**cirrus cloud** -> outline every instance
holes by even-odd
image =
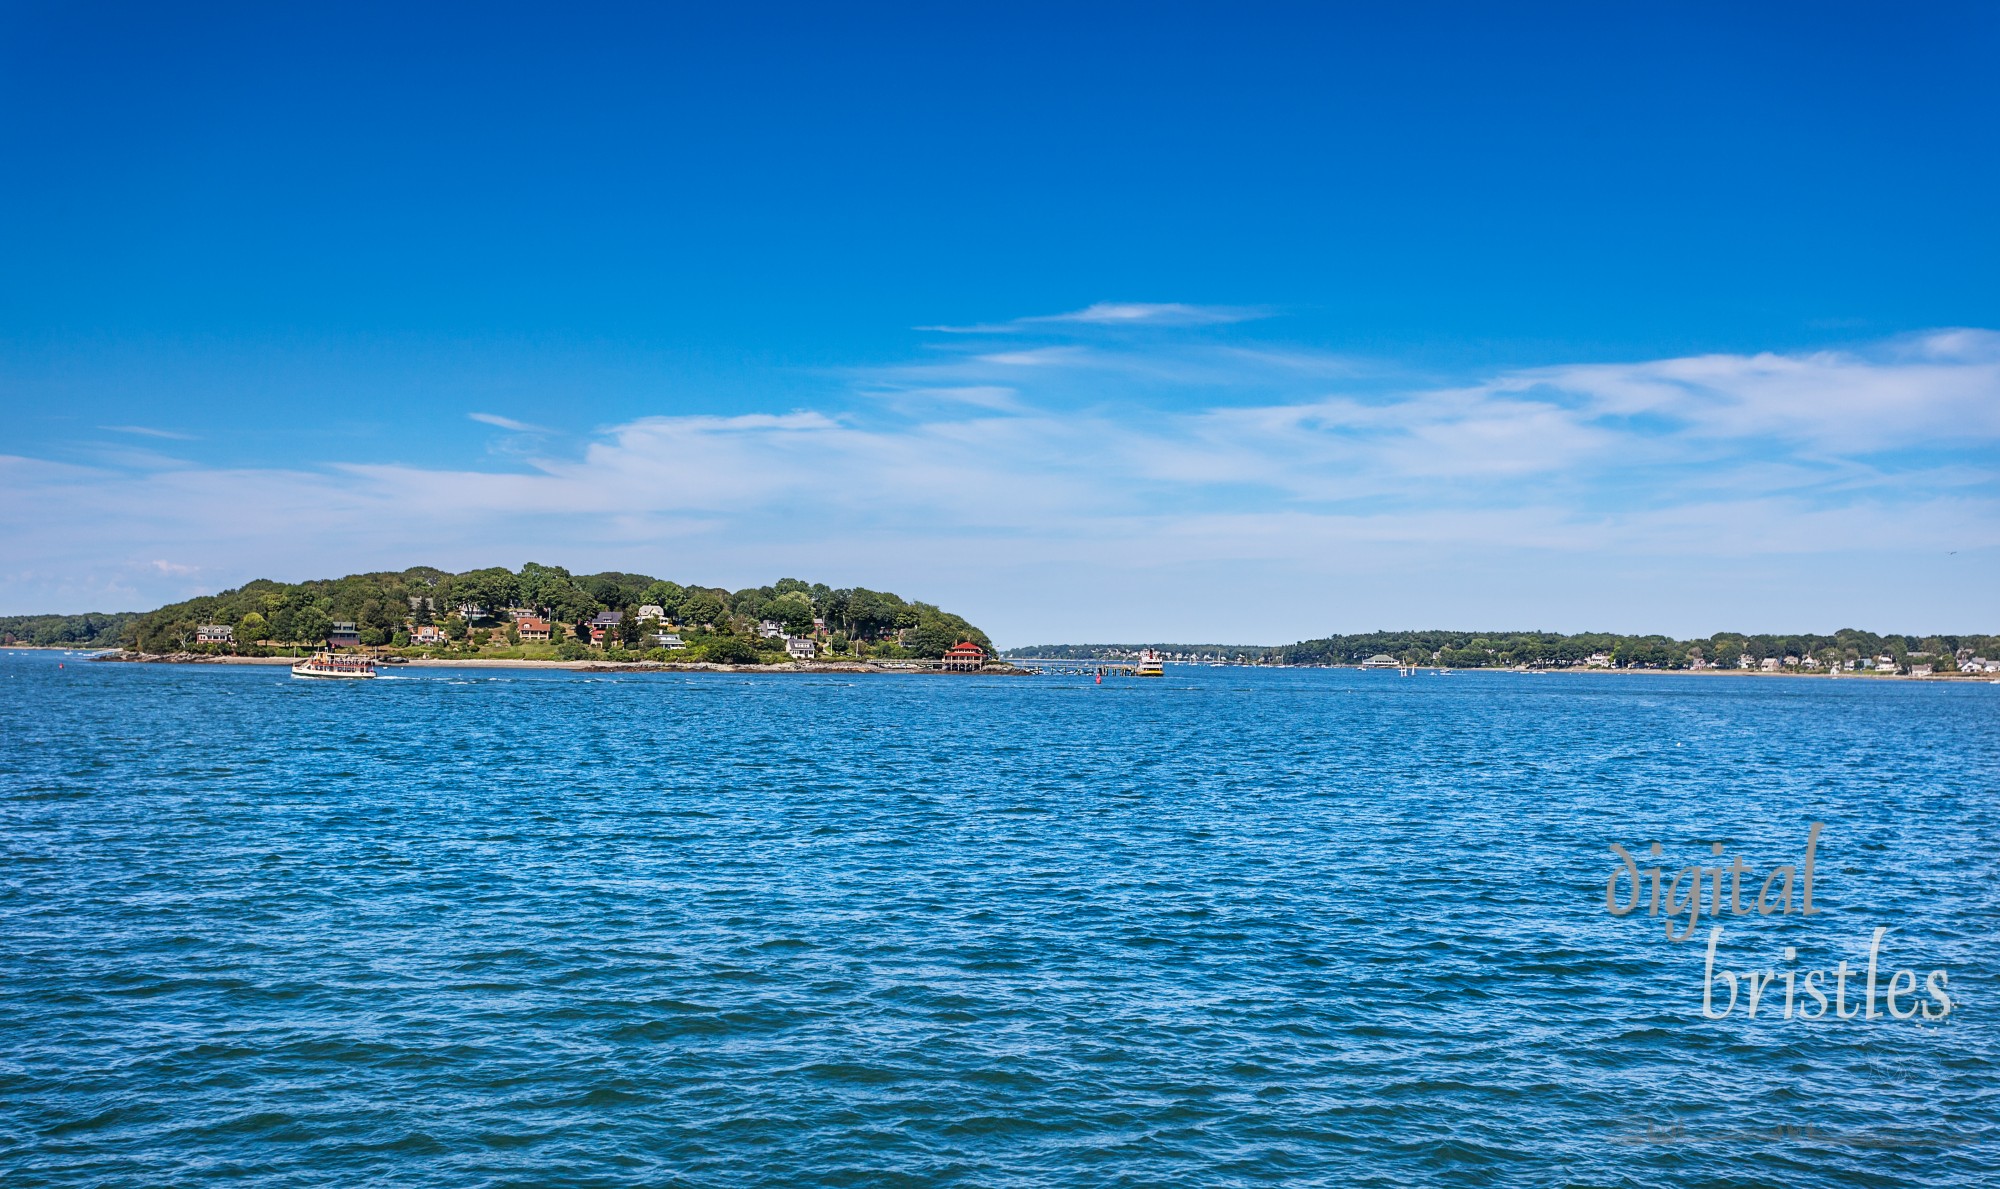
[[[1037,329],[1067,326],[1091,328],[1140,327],[1179,328],[1222,325],[1251,321],[1271,317],[1271,311],[1257,307],[1208,306],[1184,303],[1098,302],[1080,309],[1056,314],[1025,316],[998,323],[923,326],[915,329],[952,334],[1015,334]]]

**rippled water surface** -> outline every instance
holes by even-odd
[[[367,684],[306,683],[270,668],[91,664],[47,653],[5,652],[0,674],[0,1183],[36,1185],[1231,1185],[1980,1184],[2000,1177],[1996,822],[2000,687],[1722,677],[1173,669],[1165,681],[413,670]],[[1812,916],[1722,916],[1718,965],[1782,972],[1865,962],[1872,929],[1888,925],[1880,969],[1946,970],[1954,1011],[1941,1021],[1854,1018],[1782,1019],[1773,983],[1757,1018],[1701,1016],[1706,931],[1674,944],[1657,917],[1606,913],[1611,844],[1663,843],[1668,868],[1708,860],[1713,841],[1757,871],[1802,860],[1809,821],[1821,821]]]

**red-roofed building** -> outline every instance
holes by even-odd
[[[547,642],[550,638],[551,634],[549,621],[540,617],[523,615],[514,621],[520,639],[525,642]]]
[[[980,647],[970,642],[961,642],[950,649],[943,655],[942,666],[945,670],[965,671],[976,671],[985,664],[985,654]]]

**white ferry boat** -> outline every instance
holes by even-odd
[[[371,679],[376,677],[374,661],[366,656],[343,655],[322,651],[308,659],[297,662],[290,668],[294,678],[332,679]]]
[[[1163,655],[1155,651],[1148,649],[1141,652],[1133,674],[1136,677],[1152,677],[1156,678],[1164,676]]]

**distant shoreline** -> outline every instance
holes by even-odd
[[[1619,668],[1583,666],[1551,668],[1524,668],[1490,666],[1446,669],[1449,674],[1472,673],[1493,673],[1581,675],[1609,675],[1616,676],[1649,674],[1700,677],[1761,678],[1851,679],[1921,681],[1985,681],[1993,678],[1981,673],[1951,673],[1920,675],[1871,671],[1813,672],[1806,671],[1723,668],[1679,669],[1632,667]],[[1363,670],[1364,666],[1357,664],[1343,665],[1298,665],[1281,667]],[[1438,673],[1438,666],[1419,666],[1417,672]],[[1372,671],[1394,671],[1384,668]]]
[[[604,659],[552,660],[486,658],[447,659],[411,658],[404,663],[380,666],[388,673],[400,668],[485,669],[530,669],[609,673],[660,672],[782,673],[835,673],[900,675],[941,674],[940,670],[897,667],[863,661],[786,662],[742,665],[708,662],[613,661]],[[1977,673],[1909,674],[1862,671],[1836,673],[1729,669],[1685,669],[1574,667],[1529,669],[1483,667],[1448,670],[1452,673],[1482,673],[1617,675],[1647,674],[1710,677],[1848,679],[1975,683],[1995,681],[1990,675]],[[17,644],[0,646],[7,649],[96,653],[90,659],[114,663],[291,666],[300,658],[191,654],[136,654],[114,649],[93,649],[70,646]],[[1258,669],[1332,669],[1364,671],[1361,665],[1267,665],[1247,664],[1222,667]],[[1010,666],[974,671],[996,676],[1027,675],[1033,671]],[[1209,668],[1213,665],[1169,663],[1169,668]],[[1436,666],[1424,666],[1419,671],[1436,674]],[[1058,662],[1088,666],[1090,661]]]

